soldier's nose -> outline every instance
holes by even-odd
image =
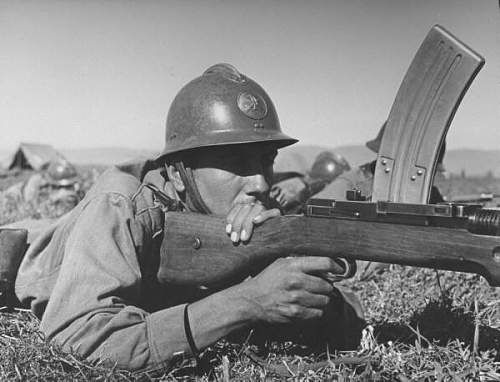
[[[244,189],[245,193],[250,195],[257,196],[263,195],[268,193],[270,188],[268,183],[264,175],[260,174],[256,174],[247,177],[247,181]]]

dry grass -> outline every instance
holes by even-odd
[[[151,380],[159,381],[182,380],[255,380],[368,381],[500,381],[500,288],[490,288],[482,278],[473,275],[397,266],[393,265],[384,273],[376,274],[367,280],[354,279],[343,282],[344,286],[352,289],[359,295],[365,307],[368,324],[360,347],[354,352],[329,352],[325,345],[319,353],[293,342],[253,341],[253,334],[237,344],[222,340],[203,353],[203,369],[196,369],[192,360],[181,361],[169,369],[150,374],[131,373],[101,364],[91,364],[75,355],[62,352],[55,346],[46,342],[38,329],[38,320],[28,311],[0,311],[0,380],[25,381],[30,380],[57,381],[82,380],[136,381]],[[20,205],[0,198],[3,223],[26,217],[54,216],[59,212],[35,203]],[[461,192],[476,192],[461,184]],[[477,180],[472,183],[477,189]],[[89,176],[89,186],[93,178]]]
[[[83,362],[78,356],[62,352],[56,347],[46,343],[38,329],[38,321],[29,311],[4,312],[0,316],[0,357],[2,361],[0,365],[0,380],[4,381],[11,380],[25,381],[29,380],[46,381],[91,380],[123,380],[127,381],[131,379],[131,373],[124,371],[119,371],[100,365],[93,365],[87,362]]]

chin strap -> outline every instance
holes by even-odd
[[[210,214],[211,212],[204,202],[200,194],[197,186],[194,179],[193,173],[191,168],[185,167],[183,162],[179,161],[174,164],[185,186],[187,199],[192,203],[194,208],[199,212],[205,214]],[[186,199],[186,204],[188,201]]]

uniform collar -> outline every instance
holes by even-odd
[[[151,185],[157,188],[169,198],[181,203],[179,196],[176,191],[172,183],[166,179],[163,174],[164,170],[161,168],[157,168],[147,172],[144,176],[142,183]]]

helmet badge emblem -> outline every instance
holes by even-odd
[[[252,94],[247,92],[243,92],[238,95],[237,103],[240,110],[248,117],[254,119],[263,119],[267,114],[267,105],[263,97],[257,94]]]

